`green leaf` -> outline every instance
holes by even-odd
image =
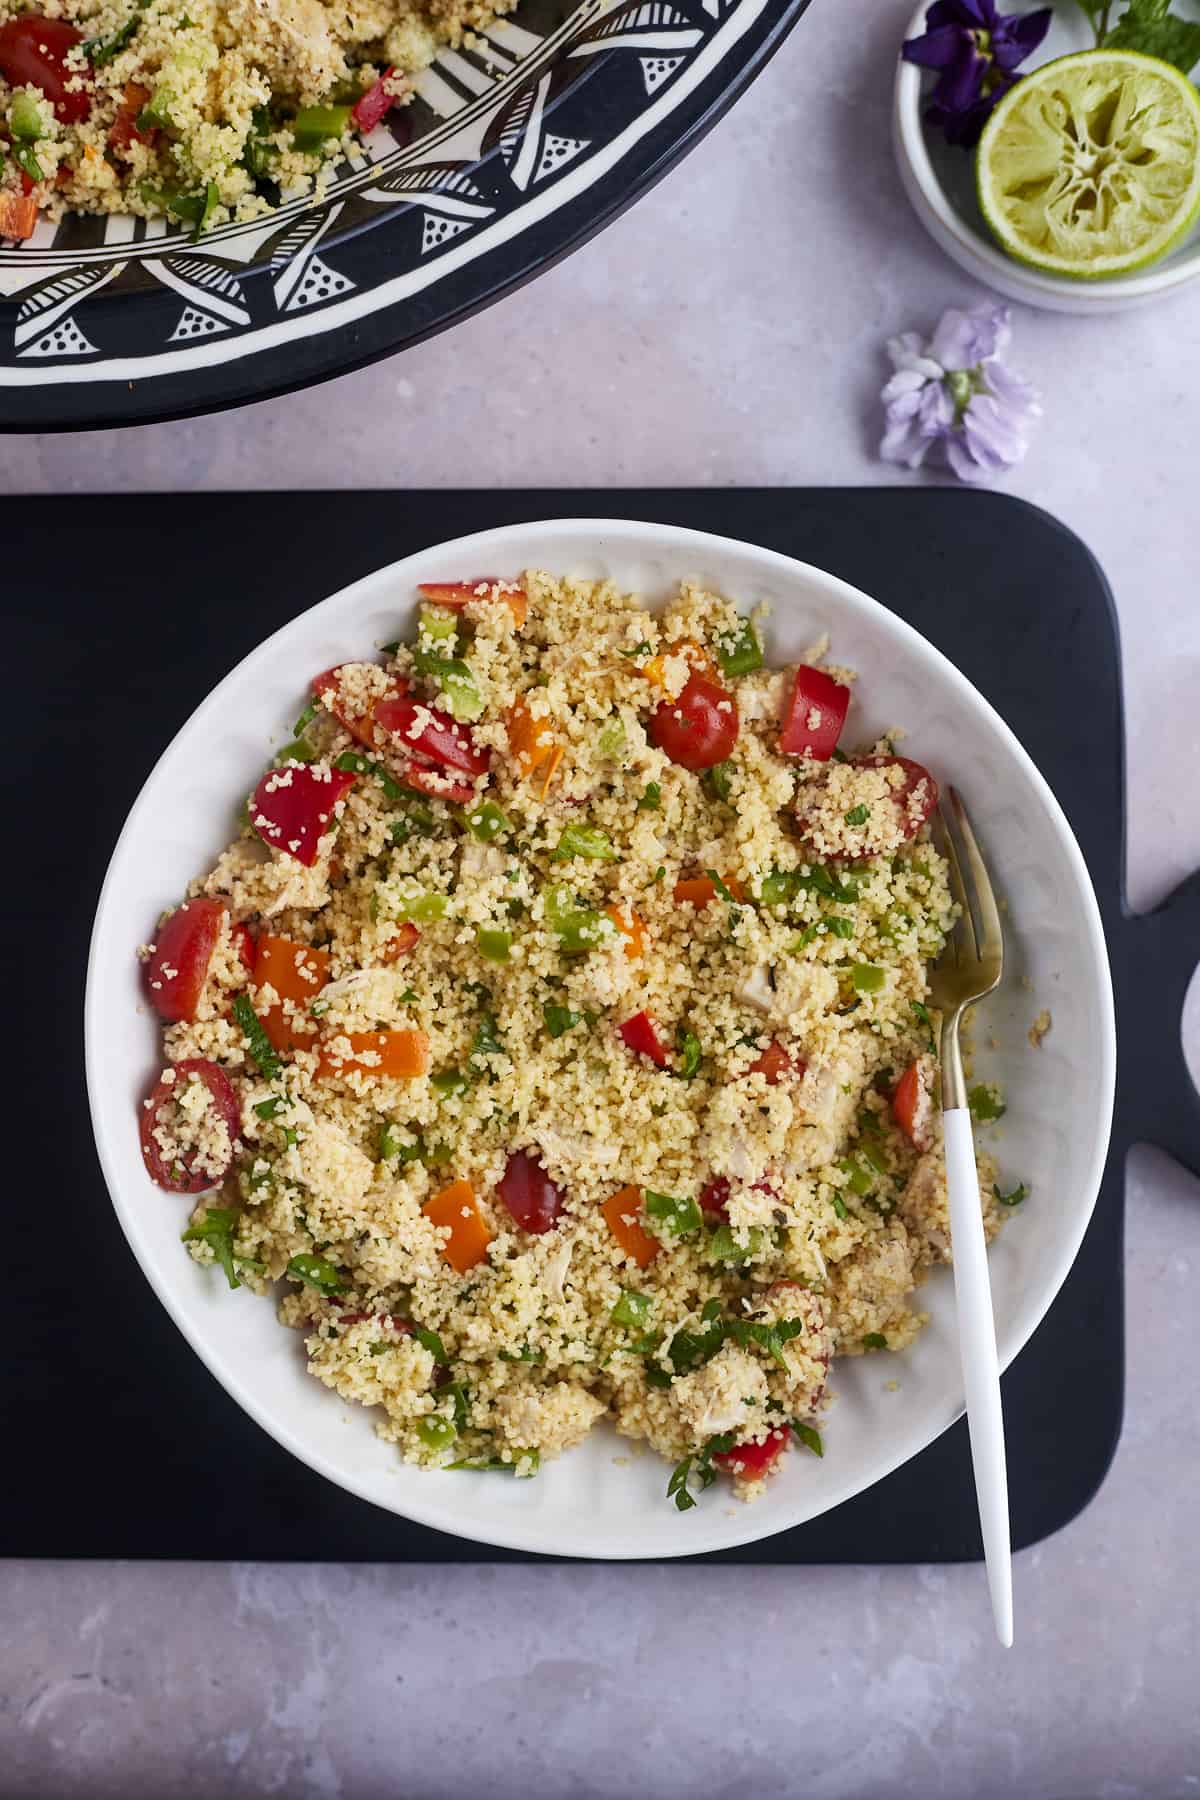
[[[865,1348],[873,1350],[888,1350],[888,1339],[881,1333],[870,1333],[863,1336],[862,1343]]]
[[[646,787],[641,797],[636,804],[638,812],[651,811],[661,810],[661,785],[655,782],[649,782]]]
[[[805,1421],[791,1420],[791,1429],[797,1439],[819,1457],[823,1457],[823,1446],[820,1434],[815,1427]]]
[[[644,1196],[644,1209],[648,1216],[660,1220],[671,1235],[681,1236],[699,1229],[702,1222],[700,1209],[696,1202],[689,1198],[681,1199],[646,1190]]]
[[[86,40],[81,47],[84,58],[95,68],[104,66],[113,60],[129,43],[140,25],[143,6],[139,3],[125,23],[109,37]]]
[[[491,1014],[485,1011],[481,1014],[473,1040],[470,1055],[471,1059],[505,1054],[504,1045],[498,1034],[496,1023]]]
[[[216,1261],[224,1270],[229,1288],[234,1289],[240,1287],[241,1283],[234,1266],[233,1235],[238,1216],[232,1209],[209,1208],[201,1220],[188,1227],[182,1235],[182,1242],[196,1241],[208,1244]]]
[[[460,1070],[448,1070],[437,1073],[429,1077],[431,1087],[441,1096],[461,1096],[469,1090],[471,1080]]]
[[[242,1031],[251,1055],[264,1079],[270,1081],[278,1078],[282,1067],[281,1060],[270,1041],[247,995],[243,993],[236,996],[232,1008],[233,1017]]]
[[[691,1081],[698,1074],[703,1060],[702,1046],[696,1034],[689,1028],[681,1027],[677,1033],[677,1043],[680,1054],[680,1065],[677,1072],[680,1078]]]
[[[380,764],[357,752],[342,752],[335,760],[334,767],[341,771],[373,776],[380,783],[385,797],[390,803],[397,804],[405,800],[405,791],[387,772]]]
[[[266,1100],[255,1104],[253,1109],[259,1118],[268,1121],[274,1118],[287,1104],[287,1100],[282,1095],[273,1095]]]
[[[825,930],[830,934],[840,939],[847,940],[853,938],[855,931],[854,921],[841,915],[832,915],[823,921]]]
[[[840,1195],[835,1190],[831,1197],[831,1202],[836,1215],[839,1219],[844,1220],[848,1218],[848,1210]]]
[[[327,1296],[331,1296],[343,1291],[345,1285],[336,1266],[326,1258],[315,1254],[302,1253],[292,1257],[287,1266],[287,1273]]]
[[[305,706],[293,726],[293,737],[300,738],[305,734],[307,727],[315,717],[317,712],[317,704],[315,700],[310,700]]]
[[[927,1007],[921,1002],[914,1001],[910,1003],[910,1007],[915,1017],[926,1029],[928,1033],[928,1047],[931,1054],[936,1054],[936,1041],[932,1021]]]
[[[1015,1207],[1026,1199],[1030,1191],[1029,1187],[1023,1182],[1017,1185],[1009,1194],[1005,1195],[1000,1189],[998,1185],[993,1184],[993,1194],[998,1203],[1007,1207]]]
[[[444,1366],[449,1366],[450,1360],[440,1337],[435,1331],[422,1327],[415,1327],[413,1333],[418,1343],[428,1351],[434,1358],[435,1363]]]
[[[844,817],[845,823],[851,826],[860,826],[866,824],[870,815],[870,808],[864,804],[860,804],[847,811]]]
[[[557,1039],[575,1027],[581,1020],[583,1015],[565,1006],[552,1003],[545,1003],[542,1008],[543,1016],[547,1031],[552,1039]]]
[[[713,797],[721,802],[729,803],[732,789],[732,764],[728,761],[716,764],[704,772],[703,783]]]
[[[999,1099],[994,1086],[982,1084],[971,1089],[968,1094],[968,1104],[971,1115],[978,1123],[987,1123],[996,1121],[1003,1117],[1007,1109],[1003,1101]]]
[[[1104,40],[1106,46],[1134,51],[1159,58],[1173,65],[1186,75],[1200,59],[1200,22],[1188,20],[1169,10],[1169,0],[1130,0],[1130,4],[1115,25],[1107,33]]]

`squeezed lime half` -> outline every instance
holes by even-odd
[[[1200,214],[1200,95],[1189,79],[1170,64],[1136,52],[1098,48],[1049,62],[1018,81],[993,112],[979,142],[976,166],[978,201],[989,228],[1009,255],[1042,271],[1082,279],[1099,279],[1138,270],[1164,255]]]

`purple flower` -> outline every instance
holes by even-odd
[[[970,147],[977,141],[985,121],[1000,98],[1015,84],[1017,66],[1044,40],[1052,16],[1048,7],[1023,15],[1001,15],[994,0],[936,0],[927,10],[925,35],[903,43],[901,55],[909,62],[940,73],[925,114],[926,122],[941,127],[949,143]]]
[[[887,423],[880,450],[883,459],[917,469],[933,450],[960,480],[976,484],[992,480],[1018,464],[1025,454],[1029,427],[1042,410],[1035,391],[1000,360],[1011,336],[1009,308],[984,304],[969,310],[947,308],[928,344],[912,331],[890,340],[887,346],[894,372],[882,391]]]

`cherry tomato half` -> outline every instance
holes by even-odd
[[[217,1187],[229,1169],[240,1128],[240,1107],[232,1085],[225,1071],[209,1059],[191,1058],[174,1065],[171,1080],[161,1079],[142,1108],[140,1123],[141,1150],[150,1179],[168,1192],[194,1194]],[[209,1110],[224,1124],[228,1138],[228,1154],[221,1169],[197,1165],[195,1150],[168,1149],[181,1116],[176,1096],[191,1078],[199,1079],[207,1089]],[[165,1146],[155,1134],[162,1129],[169,1140]]]
[[[91,67],[73,68],[66,63],[67,54],[83,40],[83,34],[65,21],[26,13],[0,26],[0,71],[12,87],[31,86],[41,91],[62,123],[77,123],[87,118],[93,105]]]
[[[169,1023],[194,1020],[226,911],[222,903],[209,897],[187,900],[169,916],[157,933],[154,951],[143,969],[143,981],[148,1000],[158,1016]]]
[[[778,1040],[772,1039],[746,1073],[751,1074],[762,1074],[768,1085],[777,1085],[786,1077],[802,1078],[807,1068],[806,1062],[802,1059],[794,1057]]]
[[[875,802],[870,809],[870,823],[867,829],[846,822],[844,841],[832,854],[850,861],[860,861],[883,853],[899,839],[908,840],[916,836],[937,805],[939,794],[937,782],[925,767],[911,759],[899,756],[872,756],[853,759],[854,767],[887,769],[893,767],[901,770],[903,779],[889,788],[885,799]],[[830,781],[833,765],[828,765],[801,784],[795,811],[802,838],[815,797],[820,795],[822,784]]]
[[[737,739],[739,727],[738,708],[732,695],[715,682],[700,674],[692,673],[677,698],[660,704],[650,716],[649,733],[652,742],[674,762],[692,771],[701,771],[727,760]]]
[[[561,1195],[542,1167],[525,1152],[516,1152],[510,1156],[503,1176],[498,1184],[498,1191],[514,1220],[522,1229],[533,1234],[543,1234],[557,1225],[562,1209]]]
[[[895,1122],[919,1151],[928,1149],[932,1141],[932,1101],[927,1063],[921,1058],[911,1064],[901,1077],[892,1096],[891,1109]]]

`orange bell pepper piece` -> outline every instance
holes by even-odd
[[[528,614],[528,602],[525,590],[519,583],[508,582],[494,577],[481,577],[474,581],[451,583],[418,583],[418,591],[431,603],[459,611],[472,602],[488,600],[508,605],[518,630],[524,623]]]
[[[510,748],[519,764],[523,775],[529,775],[550,755],[554,747],[554,735],[548,719],[534,717],[524,699],[518,699],[508,711],[506,723]]]
[[[709,876],[682,879],[674,886],[673,897],[677,904],[690,903],[699,908],[707,906],[717,895],[717,887]],[[743,903],[745,896],[744,886],[736,876],[726,875],[721,879],[736,901]]]
[[[319,1048],[318,1076],[337,1076],[353,1072],[384,1078],[407,1079],[426,1074],[430,1065],[430,1049],[428,1035],[417,1029],[394,1029],[377,1031],[336,1033],[324,1040]],[[349,1043],[348,1053],[340,1046]]]
[[[36,224],[38,212],[38,201],[36,196],[8,192],[0,194],[0,239],[24,240],[31,236]]]
[[[279,998],[279,1003],[261,1011],[259,1017],[273,1048],[285,1054],[304,1046],[316,1036],[319,1027],[308,1015],[308,1007],[329,980],[330,958],[328,952],[281,936],[263,934],[256,944],[252,982],[259,988],[270,985]],[[288,1013],[283,1002],[292,1002],[299,1012]]]
[[[550,753],[545,774],[540,792],[540,798],[544,801],[554,777],[563,758],[563,747],[556,745]]]
[[[668,645],[663,651],[639,665],[634,665],[651,685],[661,688],[665,686],[665,659],[670,656],[683,655],[694,672],[712,679],[717,674],[716,666],[706,650],[694,640],[686,639]]]
[[[625,955],[632,959],[641,957],[645,951],[648,939],[644,924],[632,907],[614,903],[605,907],[605,912],[625,941],[624,946]]]
[[[661,1247],[659,1240],[642,1229],[635,1217],[643,1211],[643,1198],[641,1190],[633,1186],[628,1186],[620,1190],[604,1203],[601,1209],[611,1232],[622,1250],[642,1268],[646,1267],[658,1253]]]
[[[478,1209],[470,1182],[459,1179],[424,1204],[423,1212],[434,1226],[449,1228],[450,1238],[441,1245],[441,1253],[458,1273],[465,1273],[485,1257],[492,1235]]]

